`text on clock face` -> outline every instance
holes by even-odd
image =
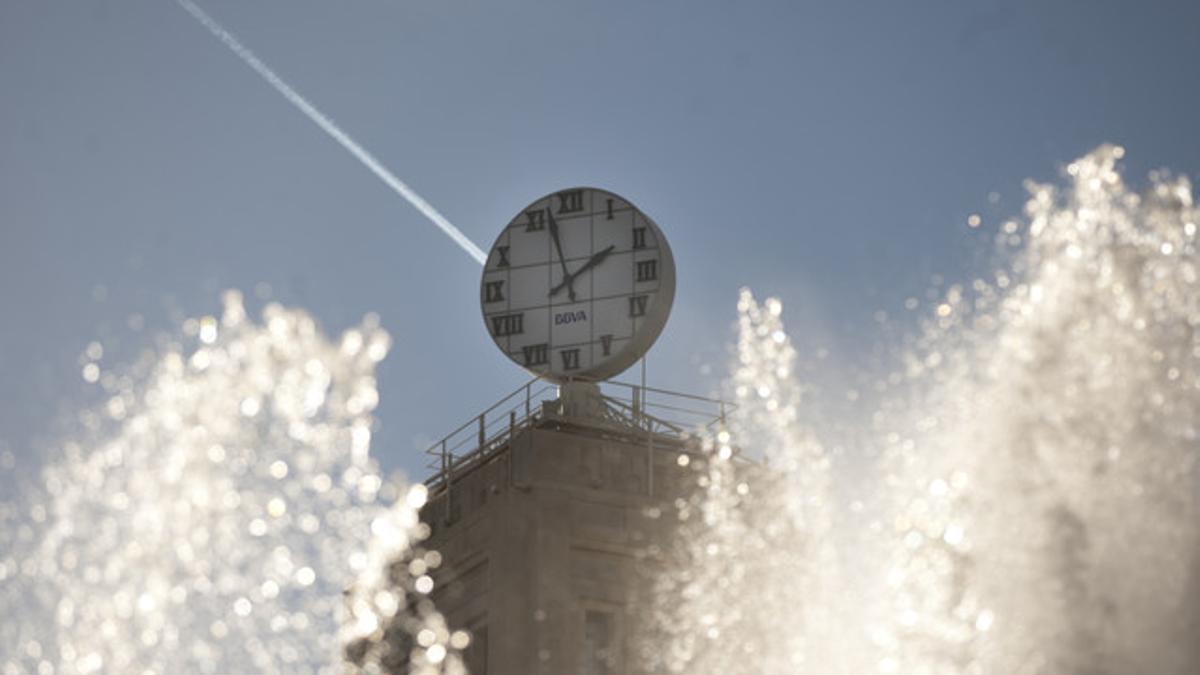
[[[555,315],[554,320],[555,325],[567,324],[587,320],[587,316],[586,312],[582,310],[559,313]]]

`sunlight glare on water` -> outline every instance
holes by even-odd
[[[765,467],[735,466],[713,450],[697,471],[699,495],[677,505],[683,533],[674,552],[678,567],[659,584],[673,598],[658,601],[648,652],[664,670],[697,674],[804,673],[1182,675],[1200,672],[1200,548],[1196,462],[1200,449],[1200,274],[1196,235],[1200,218],[1188,180],[1156,171],[1144,193],[1127,188],[1117,168],[1123,149],[1106,145],[1065,167],[1065,187],[1030,183],[1025,217],[998,225],[999,262],[990,276],[944,290],[891,372],[874,374],[875,408],[858,413],[857,442],[875,468],[833,470],[821,439],[836,434],[818,424],[800,424],[795,411],[806,405],[777,299],[758,304],[746,291],[739,302],[740,334],[732,386],[740,407],[733,441],[762,459]],[[848,503],[829,487],[839,479],[874,485],[874,499]]]
[[[93,360],[83,368],[83,379],[102,383],[107,402],[82,416],[80,433],[62,443],[61,456],[46,466],[39,485],[0,510],[0,673],[242,673],[341,672],[342,643],[380,638],[366,614],[414,613],[409,630],[445,624],[431,607],[409,608],[404,579],[364,604],[359,594],[342,595],[357,580],[356,590],[380,575],[381,559],[422,554],[416,511],[423,491],[381,478],[370,454],[372,412],[379,400],[373,373],[391,341],[372,316],[331,342],[305,312],[268,304],[261,325],[247,318],[239,293],[226,293],[223,316],[188,320],[183,334],[124,373],[102,372]],[[439,630],[412,655],[420,673],[461,672],[447,632]],[[87,349],[88,359],[100,358],[100,344]]]

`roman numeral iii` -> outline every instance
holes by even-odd
[[[491,316],[492,327],[494,336],[500,337],[523,333],[523,313]]]
[[[576,348],[571,349],[564,349],[559,352],[562,359],[562,366],[563,370],[572,370],[580,368],[579,361],[580,349]]]
[[[583,210],[583,190],[571,190],[556,194],[559,200],[559,207],[557,211],[560,214],[577,212]]]
[[[632,231],[632,248],[637,249],[641,249],[646,247],[645,239],[646,229],[645,227],[635,227]]]
[[[488,281],[485,285],[485,302],[490,303],[495,302],[499,302],[504,300],[503,290],[504,280],[499,280],[497,281]]]
[[[636,278],[638,282],[652,281],[657,279],[657,260],[653,259],[649,260],[639,261],[636,264]]]
[[[629,297],[629,315],[632,317],[640,317],[645,315],[646,308],[648,299],[648,295],[638,295]]]
[[[523,346],[522,351],[525,366],[528,367],[547,364],[548,354],[548,343],[539,344]]]

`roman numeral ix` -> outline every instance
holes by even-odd
[[[523,333],[523,314],[518,313],[514,314],[500,315],[491,317],[493,336],[500,337]]]
[[[495,302],[499,302],[504,300],[503,290],[504,280],[490,281],[485,283],[485,302],[490,303]]]
[[[652,281],[657,279],[657,259],[638,261],[636,264],[636,278],[638,282]]]
[[[559,207],[557,212],[560,214],[575,212],[583,210],[583,190],[571,190],[556,194],[559,200]]]
[[[564,349],[559,352],[562,359],[562,364],[563,370],[572,370],[580,368],[579,361],[580,349],[576,348],[571,349]]]
[[[629,315],[632,317],[644,317],[648,299],[648,295],[637,295],[629,297]]]
[[[540,344],[522,346],[522,350],[524,361],[524,366],[529,367],[547,364],[548,354],[548,344],[542,343]]]

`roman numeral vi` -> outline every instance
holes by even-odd
[[[563,366],[563,370],[573,370],[579,368],[579,359],[580,351],[577,347],[572,349],[568,349],[560,350],[560,355],[562,359]]]

